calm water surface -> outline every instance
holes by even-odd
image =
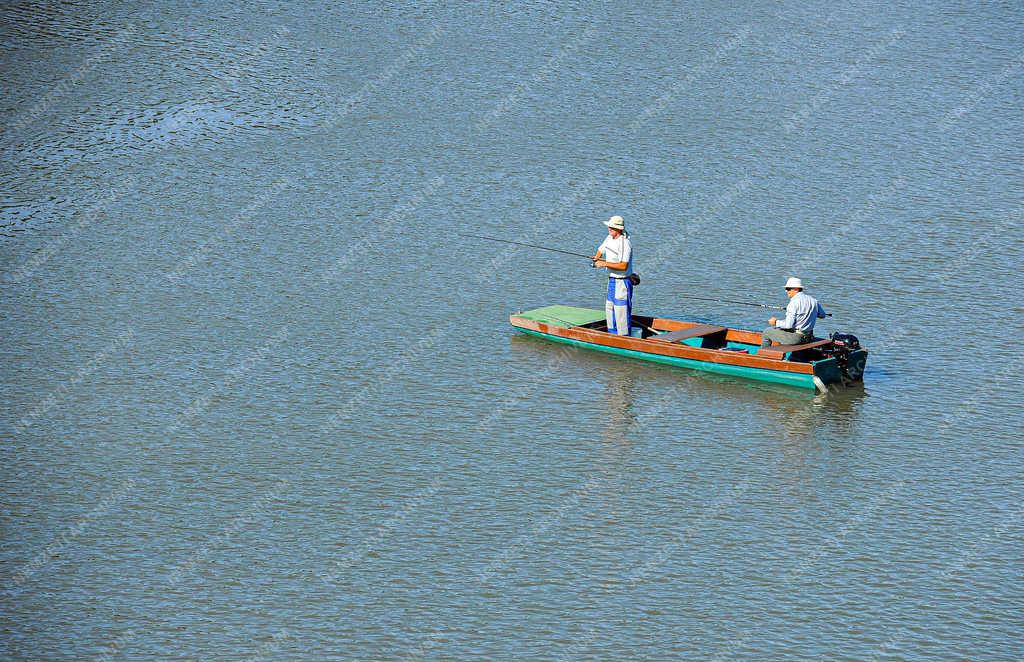
[[[4,74],[0,174],[2,429],[1,656],[12,659],[934,659],[1021,659],[1024,616],[1020,336],[1024,201],[1024,13],[1015,4],[918,6],[914,3],[786,3],[762,8],[505,5],[468,7],[195,3],[137,5],[10,3],[0,9],[0,59]],[[855,332],[872,351],[864,388],[822,396],[571,350],[511,333],[508,312],[553,303],[603,307],[604,280],[582,260],[461,239],[456,232],[478,232],[589,253],[613,212],[627,217],[644,280],[633,304],[641,312],[762,329],[764,311],[684,299],[685,294],[783,304],[782,281],[796,273],[835,315],[818,329]]]

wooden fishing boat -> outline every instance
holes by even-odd
[[[633,315],[632,325],[641,329],[641,337],[621,336],[608,333],[603,310],[555,305],[512,314],[509,322],[521,332],[549,340],[623,356],[723,374],[823,391],[862,379],[867,353],[852,336],[835,334],[831,339],[818,339],[802,345],[779,345],[761,349],[761,333],[700,323]]]

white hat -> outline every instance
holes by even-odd
[[[607,227],[616,229],[620,230],[624,230],[624,220],[621,216],[615,215],[610,218],[609,220],[604,223]]]
[[[803,289],[803,287],[801,279],[796,277],[790,277],[785,285],[785,289]]]

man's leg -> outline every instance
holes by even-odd
[[[614,285],[614,292],[613,307],[615,326],[615,333],[618,335],[628,336],[630,332],[630,325],[632,284],[624,279],[613,279]]]
[[[616,333],[614,305],[615,291],[615,280],[609,277],[608,282],[608,288],[606,304],[606,317],[607,329],[609,333]]]
[[[805,336],[795,332],[783,330],[773,326],[765,329],[762,335],[762,340],[761,347],[769,347],[772,341],[785,345],[788,344],[798,344],[802,342]]]

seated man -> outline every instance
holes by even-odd
[[[773,341],[784,345],[801,344],[813,341],[813,329],[817,318],[826,318],[826,313],[818,301],[804,292],[801,279],[792,276],[787,282],[785,288],[790,301],[786,309],[786,316],[784,320],[779,320],[773,316],[767,321],[771,326],[763,331],[761,347],[769,347]]]

